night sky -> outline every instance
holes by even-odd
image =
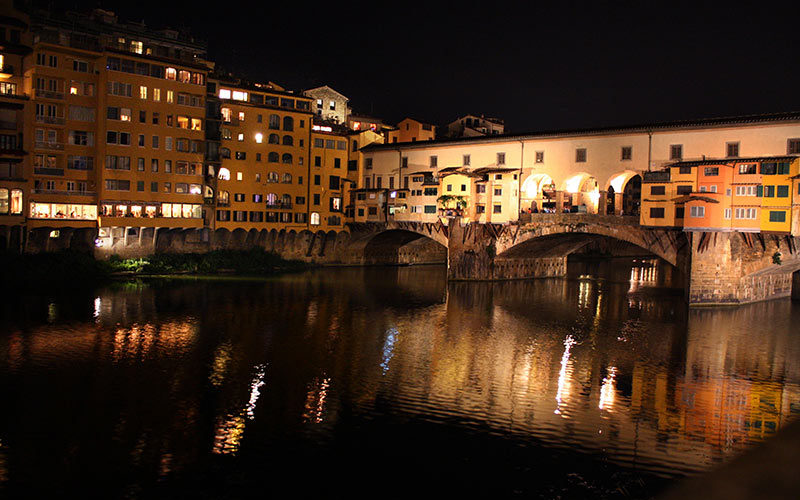
[[[407,116],[442,125],[468,112],[503,118],[511,132],[633,124],[684,119],[800,110],[800,58],[798,54],[798,8],[755,1],[746,6],[722,3],[706,6],[676,2],[530,2],[514,7],[495,2],[452,2],[449,6],[412,2],[375,2],[354,6],[355,2],[214,2],[211,8],[198,3],[106,0],[101,3],[71,0],[55,3],[82,11],[99,5],[118,13],[123,20],[143,21],[151,27],[184,27],[208,42],[210,58],[226,69],[256,81],[271,80],[295,90],[327,84],[349,97],[354,110],[395,122]]]

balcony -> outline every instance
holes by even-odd
[[[64,176],[64,169],[58,168],[34,167],[34,174],[38,175],[57,176]]]
[[[269,204],[268,201],[266,205],[267,209],[290,209],[292,208],[292,204],[291,202],[285,203],[287,202],[277,202],[273,204]]]
[[[4,65],[0,70],[0,79],[4,79],[13,77],[14,75],[14,67],[11,65]]]
[[[35,149],[58,150],[64,150],[64,145],[63,143],[43,141],[35,141]]]
[[[58,100],[64,100],[64,93],[62,92],[53,91],[41,89],[35,89],[35,97],[40,98]]]
[[[669,169],[664,171],[649,171],[643,173],[643,181],[641,181],[645,183],[662,182],[670,182],[670,173]]]
[[[97,192],[93,191],[80,191],[74,190],[70,191],[58,190],[51,190],[43,188],[35,188],[32,190],[34,194],[60,195],[65,196],[95,196]]]
[[[65,121],[64,117],[55,117],[40,115],[36,115],[35,119],[37,123],[53,124],[58,125],[64,125]]]

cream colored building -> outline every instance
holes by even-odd
[[[392,191],[407,185],[414,191],[413,177],[426,173],[439,179],[437,194],[419,197],[409,194],[406,210],[395,203],[395,220],[435,221],[441,216],[438,198],[446,192],[448,172],[471,175],[465,217],[476,220],[496,222],[516,221],[521,211],[563,211],[638,215],[642,172],[659,169],[666,164],[678,160],[700,160],[710,158],[772,156],[800,153],[800,113],[777,114],[702,120],[620,128],[591,129],[522,135],[511,135],[437,141],[372,145],[362,149],[365,164],[359,187]],[[483,204],[485,212],[478,217],[478,204]],[[487,192],[477,193],[477,187],[483,183]],[[499,195],[494,198],[495,188],[500,188]]]

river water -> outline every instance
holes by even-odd
[[[10,298],[0,308],[0,496],[29,497],[72,491],[105,498],[303,498],[418,497],[651,498],[684,476],[703,472],[767,438],[800,413],[800,305],[784,299],[727,309],[687,309],[681,290],[669,288],[662,262],[621,260],[570,264],[570,278],[488,283],[448,283],[442,266],[325,269],[267,279],[180,279],[128,282],[64,293],[47,292]]]

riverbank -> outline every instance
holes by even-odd
[[[0,254],[0,265],[8,282],[16,284],[23,288],[31,288],[43,285],[70,287],[84,285],[92,285],[118,277],[131,277],[177,275],[271,275],[308,269],[308,264],[301,261],[285,260],[276,254],[257,249],[243,251],[221,250],[204,253],[174,254],[158,254],[136,259],[124,259],[114,256],[107,260],[97,260],[90,254],[70,251],[36,254]]]

